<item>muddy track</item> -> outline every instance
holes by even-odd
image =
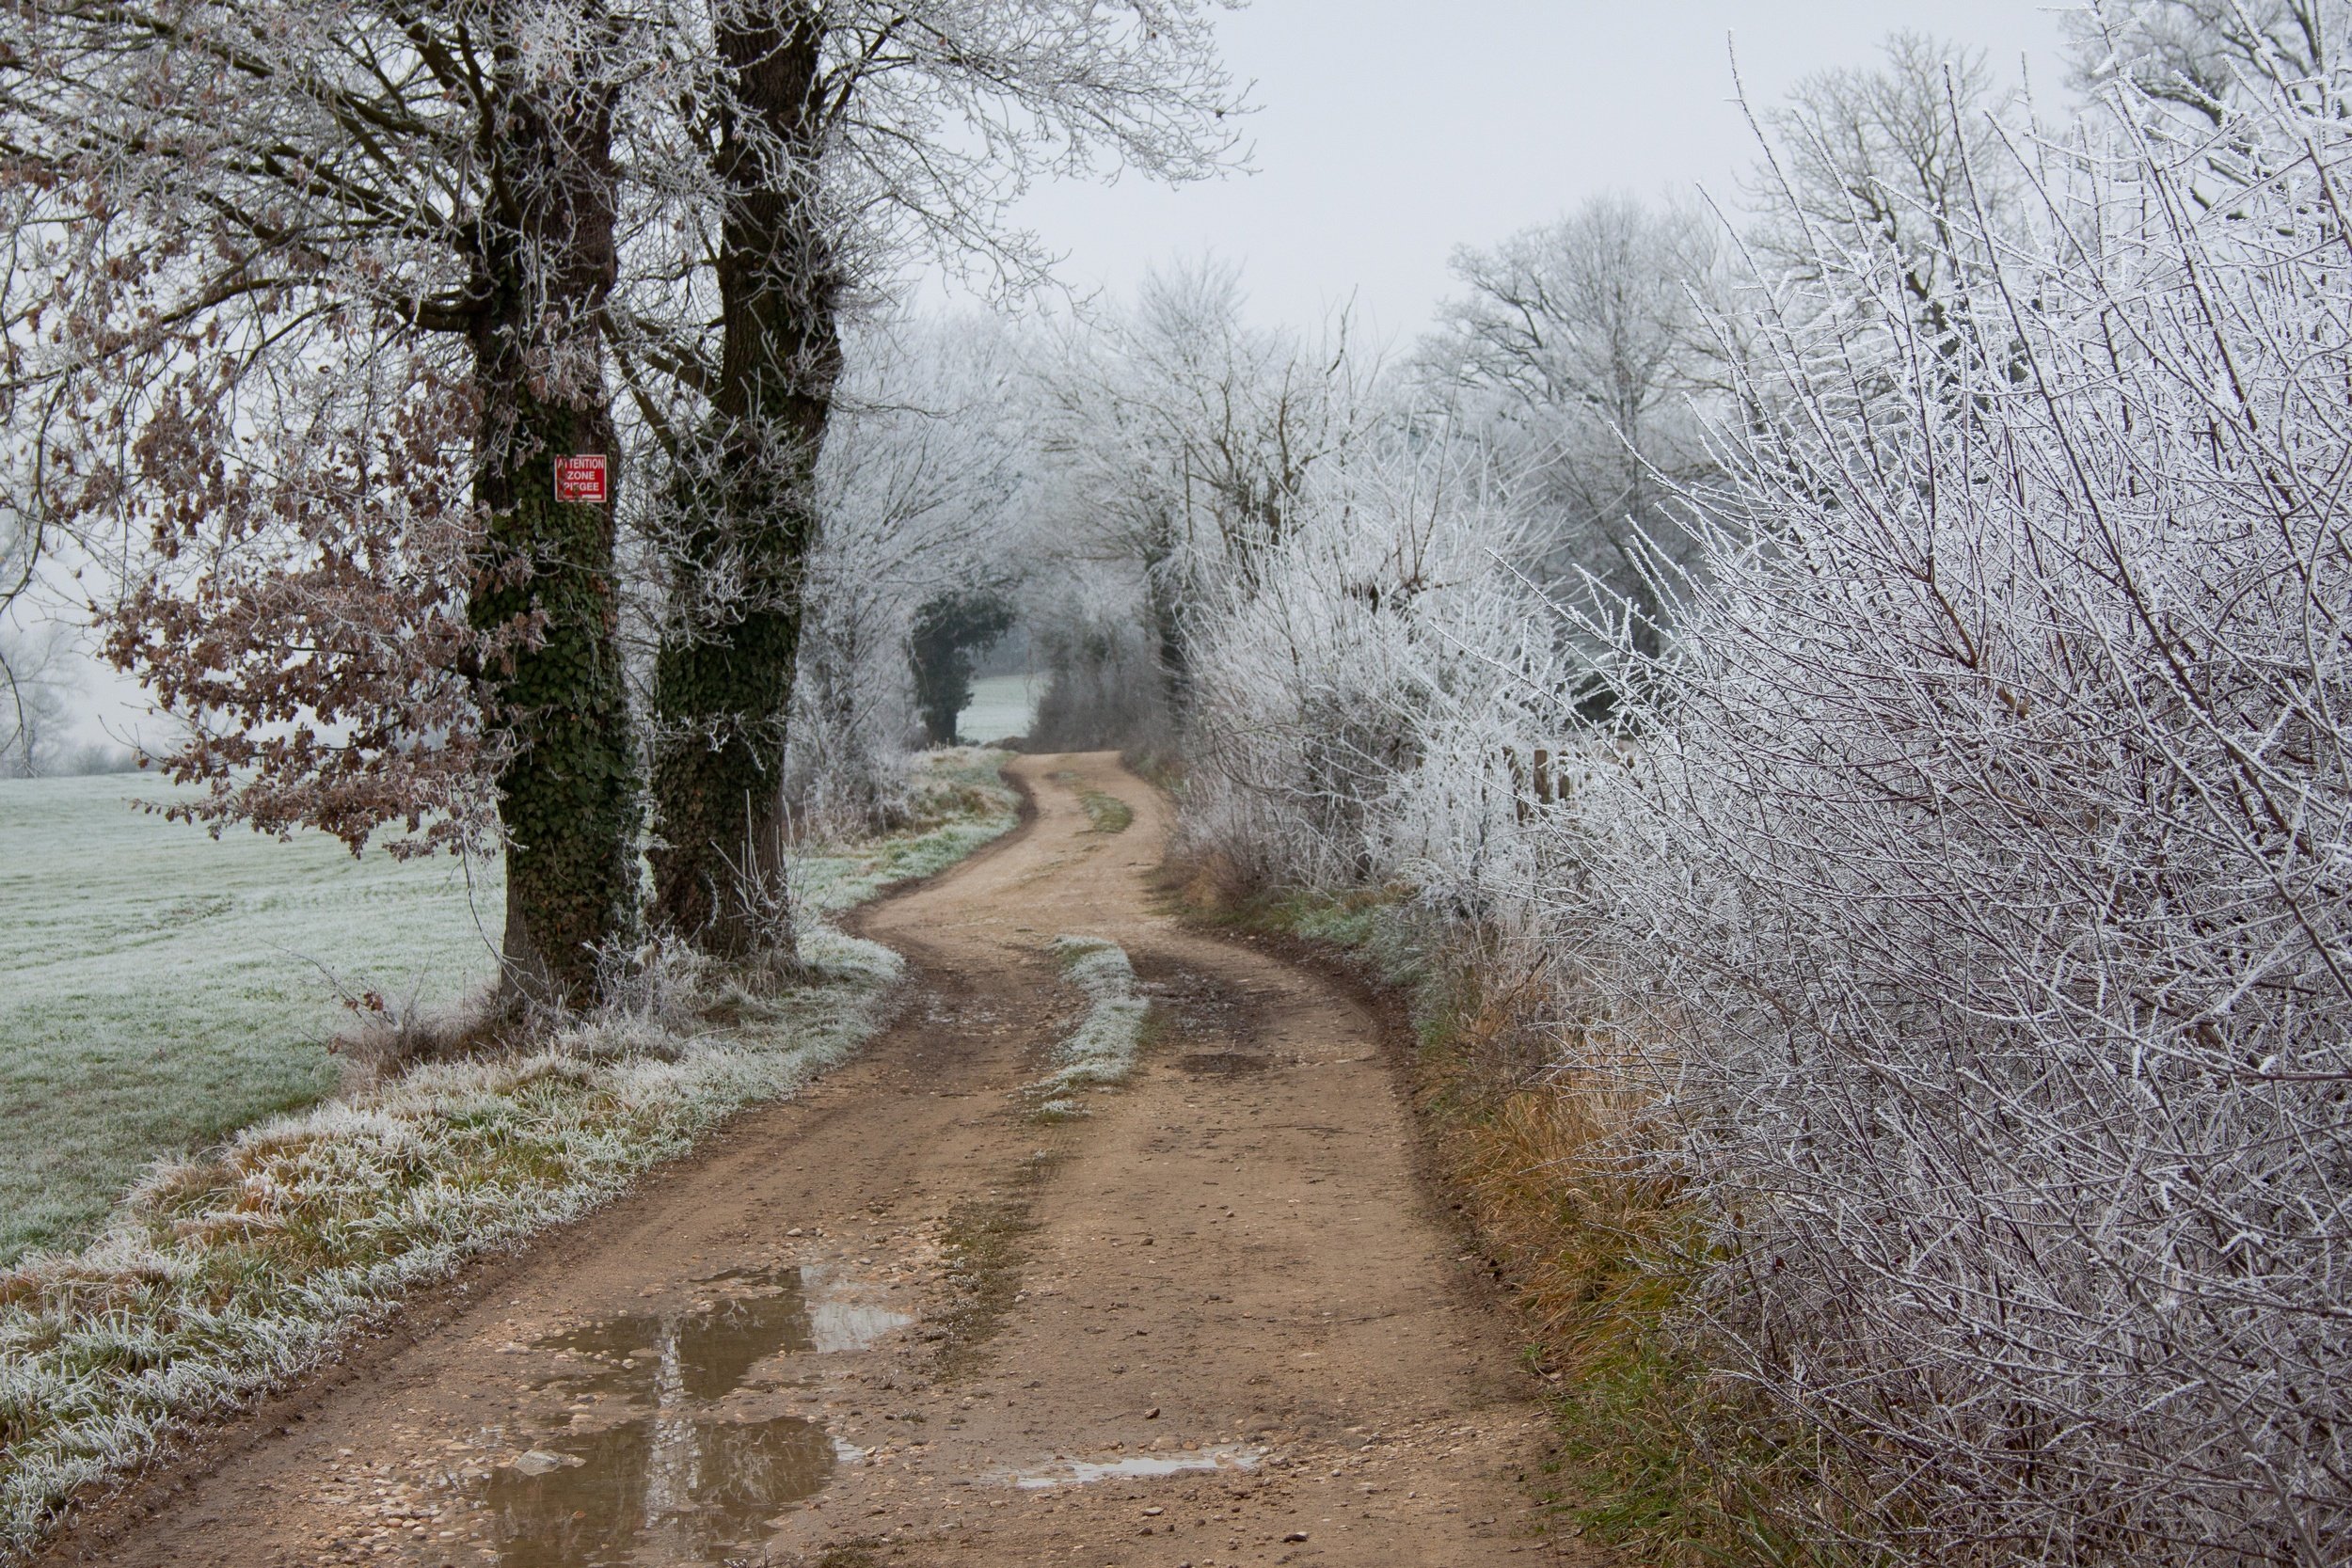
[[[1164,802],[1107,754],[1020,759],[1035,815],[1014,837],[932,882],[866,911],[861,930],[906,953],[914,975],[901,1020],[855,1061],[796,1100],[744,1116],[707,1152],[659,1174],[635,1196],[420,1304],[405,1331],[364,1351],[58,1543],[42,1560],[173,1566],[373,1563],[564,1568],[670,1563],[880,1564],[1479,1564],[1571,1560],[1538,1531],[1542,1421],[1508,1332],[1416,1178],[1412,1131],[1373,1014],[1342,988],[1263,952],[1190,932],[1154,909],[1149,887],[1168,828]],[[1041,1122],[1024,1094],[1083,1005],[1047,951],[1063,932],[1122,943],[1155,1006],[1140,1067],[1128,1085],[1087,1096],[1083,1118]],[[1123,832],[1096,831],[1107,795],[1134,813]]]

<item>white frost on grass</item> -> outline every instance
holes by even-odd
[[[744,1105],[790,1093],[860,1044],[882,1023],[901,961],[891,952],[817,920],[904,878],[938,869],[1012,826],[1009,793],[974,778],[960,778],[953,814],[928,830],[811,856],[822,882],[800,942],[805,983],[782,992],[729,992],[736,1022],[690,1032],[664,1024],[667,1009],[621,1010],[584,1021],[524,1054],[422,1065],[346,1097],[248,1127],[211,1155],[158,1167],[118,1206],[96,1241],[78,1254],[34,1254],[0,1276],[0,1560],[27,1553],[76,1491],[119,1481],[198,1422],[232,1411],[318,1364],[355,1324],[384,1316],[410,1286],[448,1275],[466,1259],[576,1216],[616,1196],[649,1166],[687,1151],[697,1135]],[[977,774],[988,756],[954,758],[949,767]]]
[[[1089,998],[1090,1007],[1077,1029],[1056,1048],[1057,1071],[1030,1090],[1042,1101],[1037,1108],[1041,1116],[1073,1116],[1084,1114],[1075,1095],[1084,1088],[1121,1084],[1132,1071],[1149,1003],[1137,994],[1136,975],[1128,957],[1119,944],[1098,938],[1062,934],[1051,944],[1065,971]]]
[[[334,839],[306,832],[287,842],[238,830],[215,841],[199,830],[135,812],[132,801],[189,800],[195,794],[151,776],[0,781],[0,1268],[31,1248],[77,1248],[94,1237],[120,1195],[154,1159],[206,1146],[258,1119],[308,1106],[338,1090],[343,1063],[324,1047],[355,1020],[337,998],[374,991],[393,1011],[443,1009],[495,978],[500,866],[352,856]]]
[[[956,863],[1011,828],[1018,798],[999,778],[1009,753],[989,747],[954,747],[928,752],[909,796],[909,809],[926,831],[859,841],[796,855],[790,870],[790,898],[801,918],[825,917],[863,902],[893,883],[931,875]]]

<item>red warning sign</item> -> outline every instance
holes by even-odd
[[[554,478],[555,499],[560,502],[585,504],[606,504],[608,500],[608,466],[605,454],[581,454],[554,458]]]

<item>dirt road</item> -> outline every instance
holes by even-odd
[[[708,1151],[520,1259],[489,1266],[412,1314],[409,1332],[230,1433],[188,1475],[57,1545],[49,1560],[237,1567],[345,1562],[566,1568],[666,1563],[1469,1565],[1552,1560],[1533,1507],[1542,1430],[1505,1328],[1481,1301],[1414,1177],[1410,1128],[1371,1017],[1327,983],[1250,949],[1193,934],[1153,910],[1149,884],[1167,830],[1162,801],[1104,754],[1018,761],[1039,808],[1030,827],[936,882],[869,911],[862,929],[908,954],[915,974],[908,1013],[859,1059],[797,1101],[746,1116]],[[1156,1004],[1141,1068],[1127,1086],[1089,1096],[1083,1119],[1041,1123],[1023,1095],[1082,1003],[1046,950],[1064,932],[1123,944]],[[1087,789],[1118,797],[1135,813],[1124,832],[1100,832],[1079,803]]]

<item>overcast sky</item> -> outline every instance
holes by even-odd
[[[1912,27],[1986,53],[2006,78],[2026,64],[2040,97],[2061,97],[2058,8],[2037,0],[1261,0],[1219,24],[1228,61],[1261,107],[1249,121],[1256,172],[1172,191],[1142,182],[1041,186],[1019,214],[1065,260],[1064,276],[1076,290],[1127,292],[1148,267],[1211,251],[1242,264],[1254,315],[1268,321],[1313,322],[1350,298],[1375,341],[1409,340],[1450,289],[1446,260],[1457,244],[1486,245],[1613,188],[1646,195],[1708,189],[1730,204],[1755,145],[1733,93],[1732,50],[1756,105],[1779,103],[1802,76],[1830,66],[1870,64],[1888,32]],[[143,699],[128,682],[90,664],[80,736],[135,733]]]
[[[1255,313],[1267,320],[1312,321],[1353,293],[1367,322],[1380,337],[1411,336],[1449,289],[1446,259],[1457,244],[1486,245],[1613,188],[1645,195],[1706,188],[1729,203],[1755,146],[1734,95],[1732,51],[1756,105],[1779,103],[1803,76],[1825,67],[1869,64],[1887,33],[1913,28],[1984,52],[2005,79],[2028,65],[2038,99],[2062,101],[2059,6],[2032,0],[1258,0],[1219,24],[1228,61],[1237,77],[1255,83],[1255,173],[1172,191],[1133,179],[1111,188],[1068,183],[1033,192],[1021,214],[1060,254],[1073,285],[1125,292],[1149,265],[1210,250],[1242,263]]]

